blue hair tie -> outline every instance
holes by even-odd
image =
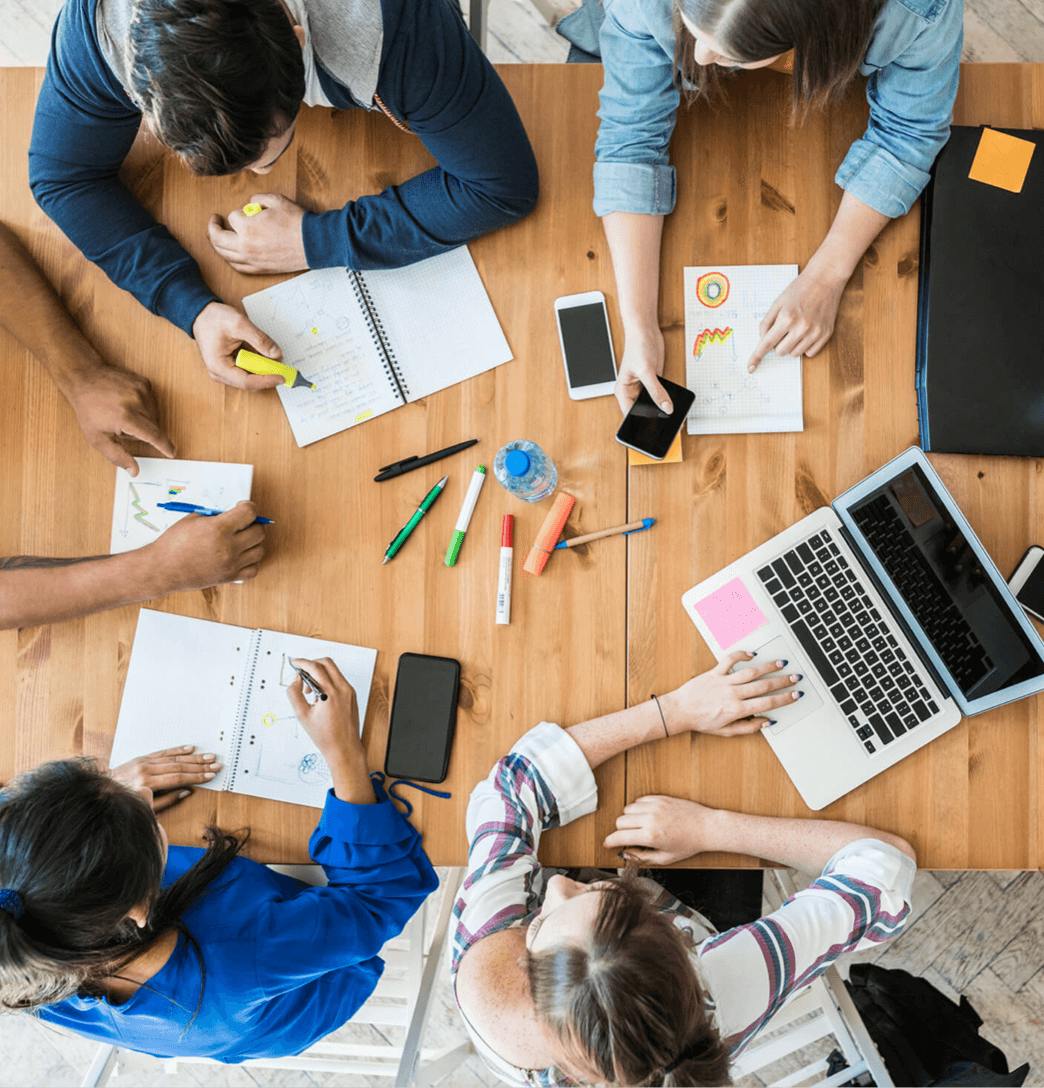
[[[16,890],[8,888],[0,889],[0,910],[6,912],[16,921],[20,920],[24,914],[24,905],[21,896]]]

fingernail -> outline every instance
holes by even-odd
[[[672,406],[666,402],[661,402],[659,406],[661,411],[667,414],[670,414],[672,410]]]
[[[216,757],[216,753],[207,753],[202,756],[203,760],[208,761],[213,761]]]
[[[755,651],[747,651],[748,656],[752,658],[756,656],[757,656],[757,652]]]
[[[785,668],[788,664],[788,660],[784,659],[780,659],[782,660],[777,661],[777,667],[780,669]]]
[[[215,762],[213,765],[213,772],[216,773],[223,768],[223,764],[220,762]]]
[[[793,683],[800,682],[803,678],[803,674],[792,674],[789,678]]]
[[[195,745],[184,745],[181,750],[186,752],[189,751],[193,750],[194,746]]]
[[[203,776],[205,780],[209,780],[215,777],[215,772],[206,772]]]
[[[191,790],[185,789],[179,792],[179,799],[183,799],[187,797],[191,794]]]
[[[795,701],[803,697],[805,693],[799,690],[799,691],[795,693],[794,698]]]

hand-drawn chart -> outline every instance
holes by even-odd
[[[687,356],[686,385],[697,394],[686,425],[689,434],[752,433],[803,430],[801,360],[768,354],[753,375],[747,371],[748,361],[760,339],[759,323],[779,295],[797,274],[796,265],[770,266],[723,266],[716,268],[685,268],[684,275]]]
[[[117,468],[110,546],[111,553],[126,552],[150,543],[186,514],[160,509],[159,502],[177,501],[218,509],[226,509],[250,497],[253,468],[249,465],[183,461],[138,457],[139,475],[133,478],[122,468]]]

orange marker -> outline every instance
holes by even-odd
[[[527,557],[523,570],[534,575],[541,575],[551,554],[560,538],[566,522],[576,503],[576,498],[565,492],[559,491],[541,527],[535,542]]]

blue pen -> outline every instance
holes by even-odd
[[[638,521],[580,536],[559,541],[555,546],[555,550],[573,547],[614,535],[627,535],[649,529],[655,524],[655,518],[645,517]]]
[[[226,512],[218,509],[204,507],[196,504],[173,501],[156,503],[157,507],[173,512],[195,514],[206,517],[217,516]],[[264,517],[255,518],[254,524],[275,524],[272,519]]]

